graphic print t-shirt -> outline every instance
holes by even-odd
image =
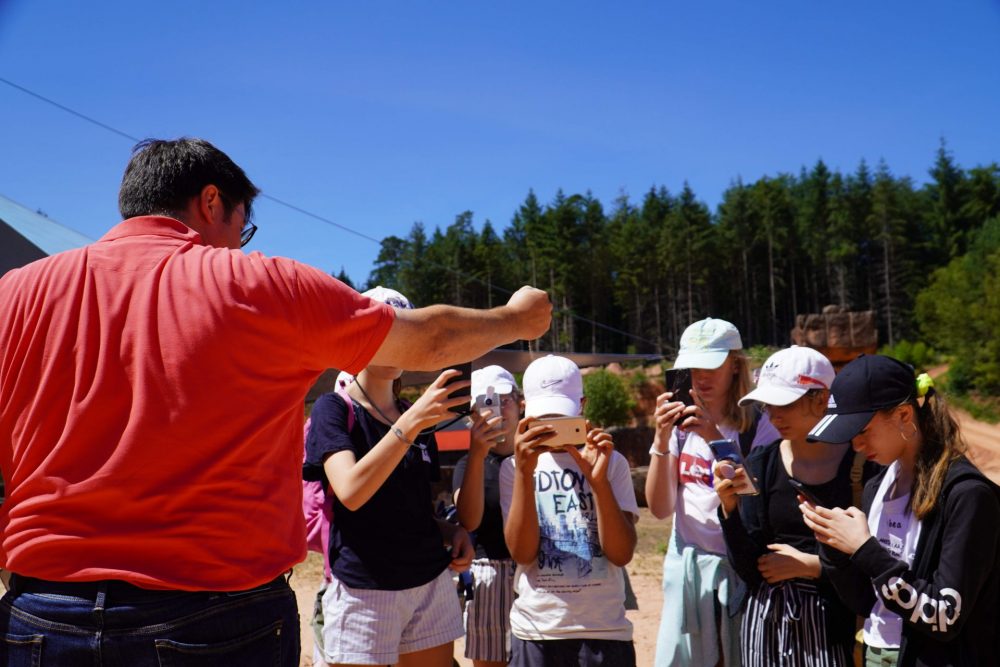
[[[590,485],[570,454],[556,451],[540,454],[534,476],[536,505],[540,531],[539,553],[536,561],[527,566],[518,565],[515,577],[515,589],[518,595],[511,612],[511,628],[514,635],[525,640],[588,638],[628,641],[632,639],[632,626],[624,614],[624,580],[621,568],[610,563],[600,548],[594,495]],[[620,509],[637,516],[638,510],[628,462],[619,452],[613,452],[608,471],[608,478]],[[510,457],[502,463],[500,477],[501,505],[505,521],[510,510],[515,472],[514,457]]]
[[[720,502],[713,486],[712,468],[715,458],[706,441],[695,432],[687,432],[682,450],[678,443],[678,430],[674,428],[669,441],[669,452],[680,460],[678,480],[680,487],[677,497],[674,521],[674,527],[681,542],[694,545],[707,552],[724,556],[726,552],[725,542],[717,512]],[[765,413],[759,416],[757,431],[752,444],[752,448],[768,444],[780,438],[776,428],[769,421]],[[736,430],[726,426],[718,426],[723,437],[738,442],[739,434]]]

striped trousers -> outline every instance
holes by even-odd
[[[749,594],[741,629],[741,652],[743,667],[852,667],[853,627],[851,620],[840,605],[821,596],[814,584],[798,580],[789,580],[774,585],[763,583]]]
[[[506,662],[510,659],[511,644],[510,623],[510,614],[514,596],[514,577],[516,566],[513,560],[474,559],[471,566],[473,581],[473,596],[466,602],[465,611],[466,645],[464,657],[474,660]]]

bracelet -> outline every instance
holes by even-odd
[[[398,426],[394,425],[391,428],[392,433],[400,440],[404,443],[412,447],[420,447],[413,441],[407,439],[401,429]]]
[[[659,457],[666,457],[667,453],[666,452],[662,452],[656,449],[655,446],[651,446],[651,447],[648,454]]]

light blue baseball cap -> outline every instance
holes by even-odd
[[[689,325],[682,334],[678,356],[674,364],[674,368],[715,369],[723,364],[730,351],[743,349],[742,340],[736,327],[728,321],[709,317]]]

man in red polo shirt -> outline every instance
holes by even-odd
[[[259,191],[230,158],[203,139],[149,140],[137,145],[123,178],[119,199],[123,221],[92,245],[37,261],[0,278],[0,467],[9,493],[0,511],[0,566],[13,573],[10,592],[0,602],[0,621],[8,640],[0,643],[0,664],[20,664],[20,656],[44,655],[46,664],[99,664],[298,665],[299,635],[296,603],[283,573],[305,557],[304,524],[301,514],[302,406],[306,392],[322,371],[333,366],[355,374],[370,363],[425,371],[472,359],[502,343],[538,337],[548,328],[551,306],[544,292],[522,287],[505,306],[481,311],[440,305],[402,312],[370,300],[318,270],[290,260],[239,251],[252,234],[251,205]]]

